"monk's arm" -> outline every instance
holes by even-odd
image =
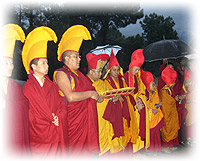
[[[63,93],[68,101],[69,102],[73,102],[80,101],[84,100],[88,98],[92,98],[96,100],[98,99],[98,95],[97,92],[93,91],[76,92],[73,92],[72,89],[70,82],[66,74],[62,72],[58,72],[56,75],[56,79],[57,85],[58,85],[60,89]]]

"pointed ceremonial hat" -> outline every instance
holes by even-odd
[[[166,84],[168,85],[172,85],[176,80],[177,76],[177,72],[174,70],[170,68],[172,67],[168,66],[162,71],[161,76],[161,77]]]
[[[143,49],[139,49],[135,50],[132,54],[131,58],[131,62],[129,66],[129,70],[130,69],[135,66],[137,67],[141,67],[144,62],[144,58],[145,60],[143,53]]]
[[[154,79],[154,78],[151,72],[147,71],[145,71],[141,70],[141,77],[142,81],[146,87],[149,92],[150,90],[150,83],[155,80]]]
[[[57,52],[58,56],[58,60],[61,61],[62,61],[62,54],[66,51],[74,51],[79,52],[79,50],[81,46],[83,40],[91,40],[91,36],[90,33],[87,28],[81,25],[75,25],[66,30],[65,32],[62,36],[61,40],[58,46],[58,50]]]
[[[3,52],[3,56],[5,56],[13,58],[13,54],[15,46],[16,39],[17,40],[18,40],[22,42],[23,43],[25,39],[25,35],[24,32],[20,26],[16,24],[8,24],[4,26],[2,30],[3,32],[3,37],[4,35],[3,39],[4,43],[3,41],[4,46],[3,44],[4,51]]]
[[[114,53],[112,48],[110,56],[109,67],[107,72],[104,77],[104,79],[107,77],[111,69],[111,67],[115,66],[119,66],[120,68],[120,75],[123,76],[123,70],[120,66],[118,61],[114,54]]]
[[[30,74],[32,71],[30,67],[30,64],[32,60],[39,58],[46,58],[47,56],[47,42],[50,41],[54,41],[56,44],[57,40],[57,37],[55,33],[51,28],[42,26],[36,28],[29,33],[26,39],[25,43],[23,47],[22,54],[22,60],[27,73],[28,74]]]

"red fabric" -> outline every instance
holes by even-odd
[[[164,87],[166,83],[164,82],[161,76],[159,76],[158,81],[158,93],[160,93],[160,90]],[[165,64],[162,64],[160,67],[160,75],[162,72],[165,68]]]
[[[88,53],[86,56],[86,57],[88,64],[88,68],[95,69],[97,69],[97,63],[99,60],[103,61],[107,61],[109,59],[109,55],[107,54],[101,54],[97,55],[92,53]]]
[[[145,59],[143,53],[143,49],[139,49],[135,50],[132,54],[131,58],[131,62],[129,66],[129,71],[132,67],[136,66],[137,67],[141,67],[144,62]]]
[[[121,105],[120,101],[118,101],[114,104],[113,102],[109,102],[109,106],[107,106],[104,112],[103,118],[106,120],[107,120],[111,123],[113,127],[114,135],[112,139],[114,139],[116,137],[124,136],[123,119],[122,111],[121,106]]]
[[[178,137],[174,139],[169,141],[170,142],[163,142],[163,147],[167,147],[171,148],[175,145],[179,145],[179,142]]]
[[[131,59],[131,63],[129,65],[129,73],[131,73],[131,68],[135,66],[137,67],[141,67],[144,62],[144,58],[145,60],[143,53],[143,49],[139,49],[135,50],[132,54]],[[133,87],[133,78],[132,74],[129,74],[129,83],[128,81],[129,87]]]
[[[166,84],[161,77],[161,75],[158,79],[158,91],[160,94],[160,91],[165,85]]]
[[[190,138],[194,139],[194,131],[195,125],[191,125],[189,126],[185,126],[186,138]]]
[[[150,83],[155,80],[154,79],[154,78],[151,72],[141,70],[141,78],[148,91],[150,91]]]
[[[161,150],[161,143],[160,130],[164,125],[164,117],[154,128],[150,129],[150,145],[149,150],[150,152],[159,151]]]
[[[121,105],[121,104],[119,100],[115,103],[111,102],[109,102],[109,106],[107,106],[104,113],[103,118],[107,120],[111,123],[113,127],[114,133],[113,140],[116,137],[124,136],[123,118],[123,116],[128,119],[127,120],[128,124],[130,123],[130,116],[127,102],[122,102],[123,106],[122,108]],[[109,76],[106,78],[108,82],[109,82],[113,89],[117,89],[117,88],[111,76]],[[121,87],[123,83],[122,82],[118,85],[121,85],[120,88],[124,88],[122,87]],[[118,80],[122,78],[119,75]],[[128,108],[128,112],[127,110]],[[126,109],[123,109],[124,108]]]
[[[111,52],[109,64],[109,68],[110,70],[112,66],[120,66],[117,59],[114,54],[113,50],[111,50]]]
[[[191,80],[192,79],[191,72],[189,69],[188,71],[185,67],[184,72],[184,81],[190,79]]]
[[[66,107],[62,97],[58,94],[56,85],[45,75],[45,81],[43,87],[41,87],[35,77],[31,74],[28,79],[24,86],[23,91],[25,96],[29,102],[29,122],[30,140],[31,150],[33,155],[53,156],[57,155],[66,154],[66,137],[64,137],[64,132],[66,132],[66,117],[67,112],[65,107]],[[52,113],[58,116],[59,122],[59,126],[57,126],[52,123],[53,119]]]
[[[174,70],[170,68],[172,67],[168,66],[162,71],[161,76],[164,82],[168,85],[169,85],[173,84],[176,80],[177,76],[177,72]]]
[[[28,153],[30,152],[29,135],[29,129],[28,110],[28,101],[24,96],[22,90],[22,86],[11,79],[9,79],[8,84],[8,90],[6,98],[6,104],[8,111],[9,132],[11,140],[11,148],[19,154],[23,154]]]
[[[68,124],[68,129],[69,149],[69,153],[72,155],[78,155],[82,154],[91,155],[99,153],[98,131],[98,125],[96,125],[97,116],[96,107],[96,100],[94,105],[94,100],[90,98],[89,98],[82,101],[74,102],[69,102],[65,105],[68,111],[68,118],[67,116]],[[75,79],[73,80],[78,80],[77,86],[75,86],[74,92],[82,92],[90,90],[95,87],[91,87],[91,83],[89,83],[87,79],[81,72],[77,70],[78,77],[69,70],[68,71],[66,66],[62,68],[61,69],[70,75]]]
[[[179,122],[180,128],[182,123],[182,122],[185,118],[187,114],[187,109],[185,108],[186,100],[187,99],[182,100],[181,104],[178,103],[180,102],[176,102],[176,105],[178,113]],[[173,88],[174,93],[175,97],[177,95],[181,96],[179,95],[184,95],[185,93],[185,92],[182,87],[183,87],[183,85],[179,79],[177,77],[175,84]]]
[[[139,111],[140,117],[141,118],[139,124],[140,132],[139,130],[139,135],[143,141],[144,139],[145,141],[146,135],[146,115],[145,108],[143,108],[143,109]],[[135,95],[138,91],[138,83],[137,78],[138,77],[134,76],[134,81],[135,79],[134,86],[135,88],[134,93]],[[129,81],[130,77],[129,74],[131,73],[127,71],[124,75],[125,81],[128,82],[129,82]],[[133,104],[134,107],[136,103],[134,99],[134,98],[129,97],[132,99],[130,99],[132,104]],[[129,83],[129,87],[131,87],[130,84],[131,83]],[[144,106],[145,106],[142,100],[141,100]]]

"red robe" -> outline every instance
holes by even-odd
[[[22,86],[11,79],[9,79],[8,84],[8,86],[6,98],[6,108],[8,111],[8,118],[9,126],[8,131],[10,135],[9,136],[11,147],[15,152],[16,150],[17,154],[26,154],[30,152],[29,137],[29,131],[28,126],[29,128],[28,117],[28,101],[24,96],[22,90]]]
[[[56,85],[45,75],[45,81],[42,88],[34,76],[31,74],[28,79],[23,88],[23,92],[25,96],[29,102],[29,122],[30,142],[31,150],[33,155],[52,156],[58,155],[65,154],[66,150],[65,144],[66,138],[64,138],[64,132],[66,132],[66,116],[67,112],[66,111],[65,104],[62,97],[58,93]],[[59,127],[52,123],[54,120],[52,113],[58,116],[59,123]]]
[[[86,154],[84,155],[92,155],[100,153],[99,146],[98,129],[98,125],[96,101],[90,98],[84,100],[75,102],[67,102],[67,99],[66,102],[66,107],[68,111],[68,118],[67,116],[68,124],[68,133],[69,145],[68,149],[70,154],[74,156]],[[82,92],[92,90],[94,90],[94,88],[88,80],[81,72],[77,70],[75,74],[71,69],[66,66],[64,66],[64,67],[57,70],[56,69],[57,72],[61,71],[65,73],[68,77],[71,82],[71,78],[75,82],[75,86],[73,90],[73,92]]]

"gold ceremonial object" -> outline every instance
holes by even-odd
[[[127,88],[115,89],[111,90],[102,92],[100,95],[103,96],[105,96],[105,98],[111,98],[115,96],[120,96],[129,95],[134,92],[135,87],[125,87]]]

